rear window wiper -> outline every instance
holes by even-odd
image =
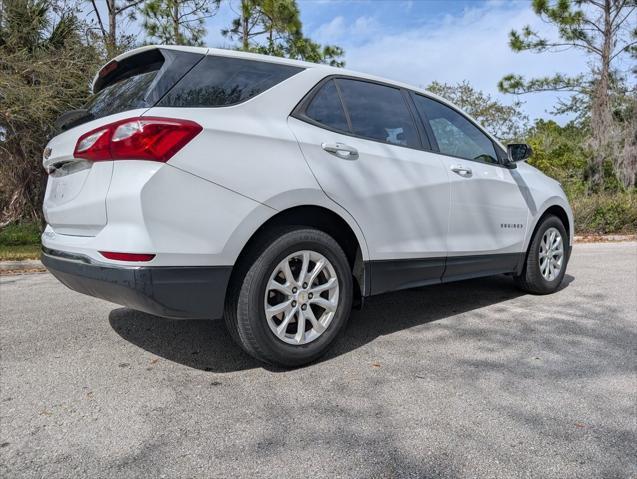
[[[77,109],[73,110],[70,110],[62,114],[56,119],[55,124],[56,129],[64,131],[72,127],[84,122],[90,121],[94,118],[93,114],[88,110],[84,109]]]

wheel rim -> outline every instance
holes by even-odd
[[[539,254],[539,261],[540,271],[544,279],[548,281],[552,281],[558,277],[563,265],[564,255],[564,248],[562,235],[556,228],[552,227],[544,232],[540,245]]]
[[[301,345],[314,341],[326,331],[333,319],[337,309],[339,294],[339,282],[334,268],[326,257],[314,251],[302,250],[289,255],[276,266],[270,276],[265,290],[264,307],[267,323],[276,337],[288,344]]]

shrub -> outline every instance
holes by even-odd
[[[605,194],[601,193],[588,196],[581,196],[570,199],[573,210],[575,219],[575,226],[577,234],[608,234],[612,233],[623,234],[632,234],[637,233],[637,189],[623,193]]]
[[[41,232],[38,224],[29,222],[23,222],[21,223],[14,223],[0,229],[0,246],[13,246],[38,244],[40,241],[40,236]]]

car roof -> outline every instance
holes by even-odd
[[[201,54],[245,59],[294,66],[307,69],[318,69],[324,71],[326,76],[331,75],[339,75],[375,81],[420,93],[460,111],[503,148],[506,149],[499,139],[484,130],[479,122],[448,100],[422,88],[406,83],[348,69],[322,64],[273,56],[227,49],[173,45],[148,45],[127,51],[110,60],[106,65],[112,61],[118,61],[145,51],[155,49],[167,49]],[[92,86],[97,81],[100,69],[93,80]]]
[[[124,52],[108,62],[121,60],[128,57],[133,56],[142,52],[155,49],[165,49],[181,51],[207,55],[211,55],[246,59],[293,66],[304,68],[320,69],[329,74],[349,76],[381,82],[416,91],[423,93],[448,103],[449,102],[430,92],[418,87],[386,78],[328,65],[267,55],[227,49],[173,45],[148,45]],[[93,84],[97,78],[96,74]]]

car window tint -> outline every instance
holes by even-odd
[[[349,132],[349,127],[347,121],[339,95],[333,80],[330,80],[323,85],[319,91],[314,97],[305,112],[306,116],[328,127]]]
[[[490,138],[463,115],[439,102],[416,94],[415,99],[416,107],[423,116],[427,118],[439,147],[441,153],[448,155],[495,164],[499,163],[493,143]]]
[[[207,56],[183,77],[167,95],[159,102],[158,106],[177,107],[219,107],[237,104],[261,93],[304,69],[302,68],[267,62],[223,57]]]
[[[414,147],[420,146],[416,128],[402,93],[399,89],[367,82],[345,79],[337,79],[346,109],[349,114],[352,126],[352,132],[357,135],[398,145]]]
[[[89,111],[93,119],[138,108],[147,108],[153,105],[146,103],[145,96],[148,92],[151,85],[158,73],[158,69],[128,77],[108,86],[90,97],[83,108]]]

